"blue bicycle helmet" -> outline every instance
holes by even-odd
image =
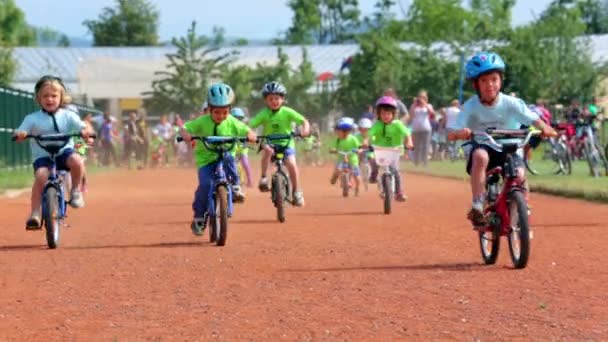
[[[245,113],[241,108],[238,107],[232,108],[231,113],[231,115],[239,120],[243,120],[245,117]]]
[[[336,125],[336,129],[341,130],[353,130],[355,125],[354,119],[353,119],[349,117],[344,117],[340,119],[339,119]]]
[[[207,101],[210,106],[217,107],[225,107],[229,106],[233,103],[234,97],[234,93],[232,89],[229,85],[222,83],[217,83],[209,86],[207,97]]]
[[[476,79],[482,75],[494,71],[500,71],[502,74],[505,70],[506,66],[502,58],[498,54],[490,52],[480,52],[473,56],[467,63],[465,69],[466,74],[466,78],[472,80]]]

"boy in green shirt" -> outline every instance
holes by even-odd
[[[208,91],[207,100],[210,110],[210,115],[204,115],[186,123],[179,131],[185,142],[190,142],[193,136],[226,136],[247,137],[249,141],[255,142],[257,138],[254,132],[242,122],[230,115],[231,106],[235,95],[229,85],[218,83],[211,86]],[[238,175],[234,158],[234,151],[232,151],[232,159],[220,161],[216,152],[208,150],[203,143],[196,144],[194,152],[198,173],[199,185],[195,193],[193,205],[194,217],[191,227],[194,235],[201,236],[205,228],[205,218],[207,214],[208,196],[213,176],[218,162],[222,162],[227,178],[234,184],[233,189],[235,200],[244,200],[244,195],[240,192]]]
[[[412,149],[413,145],[410,130],[400,121],[395,119],[395,114],[398,107],[395,99],[389,96],[382,96],[376,103],[376,112],[378,120],[374,123],[369,131],[369,137],[363,145],[367,145],[370,141],[372,145],[382,147],[401,147],[405,144],[406,149]],[[402,183],[399,171],[399,163],[397,162],[389,167],[395,178],[395,186],[396,190],[395,199],[402,202],[407,200],[407,197],[403,191]]]
[[[250,126],[253,128],[263,125],[263,135],[280,134],[290,134],[293,130],[293,124],[302,125],[301,136],[308,137],[310,130],[310,126],[308,121],[300,114],[289,107],[283,106],[285,96],[287,92],[284,86],[277,82],[272,82],[265,84],[262,91],[267,107],[257,114],[250,122]],[[299,183],[299,174],[296,162],[294,143],[293,138],[289,142],[285,142],[289,147],[285,152],[285,164],[289,172],[289,176],[293,184],[294,194],[293,192],[294,205],[303,207],[304,203],[303,193]],[[270,190],[267,175],[268,168],[273,152],[270,147],[265,146],[263,152],[261,164],[261,177],[259,185],[260,191],[265,192]]]
[[[345,152],[349,153],[348,162],[350,168],[352,172],[351,174],[355,181],[355,195],[357,196],[359,192],[359,187],[361,180],[360,176],[359,159],[357,150],[360,147],[361,143],[351,132],[354,128],[354,120],[346,117],[339,120],[336,126],[336,130],[337,138],[331,152]],[[330,182],[333,186],[336,183],[342,169],[344,160],[344,156],[340,154],[336,162],[336,167],[331,177]]]

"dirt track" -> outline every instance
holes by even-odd
[[[505,241],[497,266],[482,266],[477,240],[464,218],[469,198],[466,183],[412,175],[406,181],[410,201],[399,205],[390,216],[380,215],[381,203],[375,189],[357,198],[341,199],[339,189],[328,186],[328,169],[304,169],[306,208],[289,208],[285,225],[277,223],[268,195],[250,189],[248,203],[238,206],[225,248],[211,246],[206,239],[192,236],[189,227],[191,198],[195,183],[194,170],[128,171],[100,174],[92,177],[86,210],[72,211],[68,222],[73,226],[64,230],[59,250],[47,250],[42,232],[26,232],[23,227],[29,194],[13,199],[0,199],[0,340],[205,340],[216,338],[223,340],[305,340],[470,339],[495,340],[529,339],[608,340],[608,268],[606,261],[608,206],[536,195],[532,195],[534,236],[530,265],[524,270],[512,270]]]

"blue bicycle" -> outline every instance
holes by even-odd
[[[36,135],[27,135],[26,139],[32,138],[42,148],[50,154],[50,158],[53,162],[48,179],[44,187],[42,194],[42,220],[41,225],[45,227],[46,233],[47,244],[50,249],[54,249],[58,247],[61,227],[64,223],[66,217],[68,203],[65,199],[65,194],[68,186],[61,175],[58,172],[56,166],[56,157],[60,150],[69,143],[72,138],[81,136],[80,132],[76,134],[58,134]],[[96,138],[92,134],[90,138]]]
[[[216,243],[217,246],[224,246],[226,242],[228,229],[228,219],[233,215],[233,201],[232,182],[227,177],[223,165],[223,161],[231,157],[231,152],[237,143],[245,143],[249,139],[240,137],[212,136],[205,137],[197,136],[192,136],[192,139],[201,141],[208,150],[216,152],[219,158],[216,164],[208,196],[207,212],[205,219],[209,224],[209,239],[211,243]],[[177,136],[177,142],[182,142],[183,138]]]

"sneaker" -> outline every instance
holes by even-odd
[[[232,187],[233,195],[233,202],[239,203],[243,203],[245,200],[245,195],[242,191],[240,186],[234,186]]]
[[[30,217],[26,222],[26,230],[38,230],[42,228],[41,225],[41,219],[39,214],[37,213],[33,213]]]
[[[303,207],[305,202],[304,201],[303,192],[301,191],[295,191],[293,194],[293,204],[298,207]]]
[[[330,179],[330,183],[331,185],[335,185],[338,179],[338,175],[337,174],[333,174]]]
[[[71,207],[76,208],[82,208],[85,206],[85,202],[81,191],[79,190],[73,190],[71,193],[71,197],[69,203]]]
[[[473,225],[475,229],[480,228],[482,228],[488,224],[485,216],[483,212],[475,208],[471,208],[471,209],[468,214],[467,217],[471,222]]]
[[[268,179],[267,177],[262,177],[259,182],[259,184],[258,186],[260,191],[262,192],[266,192],[270,191],[270,189]]]
[[[405,194],[401,193],[396,193],[395,196],[395,200],[399,202],[403,202],[407,201],[408,197]]]
[[[195,236],[202,236],[206,227],[205,222],[206,220],[203,218],[194,218],[191,224],[191,228],[192,232]]]

